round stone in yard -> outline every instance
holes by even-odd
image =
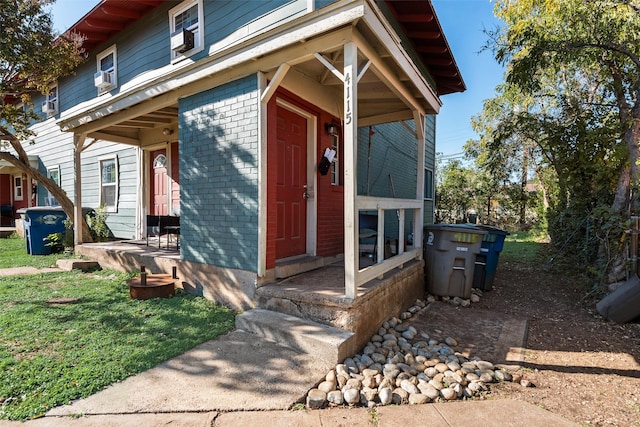
[[[307,406],[312,409],[319,409],[323,407],[326,401],[326,397],[327,397],[326,393],[317,389],[313,389],[308,392],[307,397]]]

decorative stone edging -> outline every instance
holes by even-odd
[[[419,404],[477,397],[487,390],[489,384],[504,381],[518,382],[523,386],[533,386],[518,373],[509,373],[509,366],[499,365],[474,357],[470,359],[455,350],[458,344],[454,338],[448,337],[441,342],[403,323],[426,308],[430,302],[438,300],[464,307],[479,301],[482,292],[474,289],[471,299],[428,296],[426,301],[419,300],[398,318],[394,317],[384,322],[360,353],[346,359],[329,371],[322,382],[307,393],[306,406],[311,409],[342,405],[371,407],[393,404]]]

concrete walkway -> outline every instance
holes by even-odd
[[[30,275],[34,274],[47,273],[59,272],[63,271],[59,268],[52,267],[50,268],[23,267],[22,267],[14,267],[8,268],[0,269],[0,277],[5,277],[21,275]]]
[[[529,403],[510,400],[492,400],[378,407],[374,410],[363,408],[337,408],[318,410],[290,410],[292,403],[303,399],[307,391],[323,378],[330,366],[311,356],[265,340],[247,332],[236,330],[215,340],[207,342],[177,357],[82,400],[50,410],[44,417],[24,423],[0,421],[0,426],[136,426],[235,426],[242,427],[258,425],[271,426],[382,426],[415,425],[446,426],[572,426],[577,425]]]
[[[136,414],[87,415],[77,418],[46,417],[24,423],[0,421],[0,427],[24,425],[31,427],[56,427],[60,426],[83,427],[129,427],[152,426],[192,427],[201,426],[229,427],[274,426],[308,427],[347,426],[351,427],[444,426],[489,427],[520,426],[524,427],[539,426],[569,427],[577,425],[538,407],[522,402],[507,400],[476,401],[406,406],[387,406],[371,410],[364,408],[341,408],[317,410],[265,411],[166,413]]]
[[[572,426],[576,425],[559,416],[525,402],[508,400],[462,401],[445,403],[378,407],[374,410],[363,408],[336,408],[320,410],[290,409],[292,403],[303,400],[306,392],[320,380],[331,367],[307,354],[270,342],[247,332],[238,330],[203,344],[177,357],[84,399],[51,410],[42,418],[24,423],[0,421],[0,427],[24,425],[29,426],[157,426],[161,425],[182,426],[369,426],[427,426]]]
[[[465,401],[419,405],[386,406],[373,409],[359,408],[337,408],[318,410],[290,409],[295,402],[303,402],[307,391],[318,383],[332,367],[329,363],[307,353],[277,344],[255,334],[236,329],[230,333],[205,343],[154,368],[115,384],[87,398],[51,410],[42,418],[23,423],[19,422],[0,421],[0,426],[136,426],[255,426],[438,426],[577,426],[557,415],[525,402],[508,400]],[[6,270],[0,270],[0,275],[5,275]]]

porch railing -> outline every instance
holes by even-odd
[[[421,218],[423,206],[423,200],[388,198],[378,198],[366,196],[357,196],[356,201],[356,212],[367,211],[377,211],[378,215],[377,237],[376,248],[377,246],[375,264],[361,269],[358,267],[355,272],[355,288],[375,278],[381,278],[387,272],[402,265],[410,260],[422,257],[422,223]],[[398,212],[398,232],[396,250],[396,254],[385,260],[385,237],[394,237],[385,235],[385,211],[391,211]],[[413,211],[414,247],[405,251],[405,214],[408,209]],[[357,254],[361,254],[359,240],[355,242]]]

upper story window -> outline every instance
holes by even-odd
[[[117,55],[116,46],[114,45],[96,56],[97,70],[94,76],[94,84],[98,89],[98,93],[99,95],[107,92],[116,87],[117,87]]]
[[[169,11],[171,46],[171,53],[172,63],[203,50],[204,41],[203,0],[187,0]]]
[[[50,117],[58,113],[58,86],[53,84],[50,88],[49,94],[45,95],[45,100],[42,105],[42,112],[46,114],[47,117]]]

